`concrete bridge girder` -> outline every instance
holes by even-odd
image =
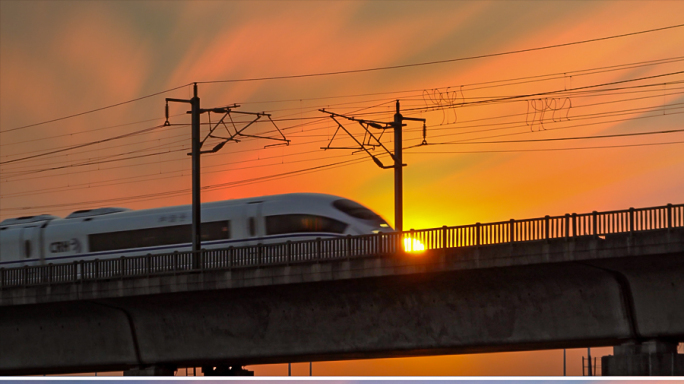
[[[224,289],[207,279],[205,288],[179,292],[172,286],[159,286],[157,294],[94,297],[40,304],[0,306],[0,374],[45,373],[125,369],[149,366],[249,365],[253,364],[382,357],[485,352],[618,345],[634,339],[684,339],[684,260],[683,243],[676,237],[674,246],[659,254],[643,251],[637,243],[623,249],[622,253],[637,252],[628,257],[618,257],[621,251],[617,248],[604,258],[570,257],[566,251],[527,257],[528,264],[494,265],[507,258],[508,247],[495,251],[453,249],[434,256],[440,267],[423,268],[423,273],[389,274],[386,266],[376,271],[378,277],[353,278],[354,271],[383,265],[379,261],[357,260],[340,262],[339,268],[347,278]],[[597,249],[596,241],[572,244],[574,256]],[[118,284],[121,289],[126,282],[97,283],[89,288],[90,294]],[[65,297],[58,289],[43,296]],[[556,244],[541,244],[547,253]],[[15,292],[4,296],[19,301]],[[287,278],[300,282],[295,274]]]
[[[552,348],[575,345],[613,345],[632,337],[619,286],[609,274],[591,267],[576,264],[503,269],[384,278],[370,281],[356,280],[317,283],[315,287],[301,285],[243,290],[192,293],[103,300],[98,302],[53,304],[42,306],[23,306],[2,309],[12,317],[22,316],[22,325],[12,332],[0,322],[4,346],[25,343],[44,346],[45,356],[35,356],[35,348],[17,349],[0,360],[2,365],[31,367],[31,362],[42,362],[35,369],[47,366],[68,370],[76,366],[106,369],[122,369],[136,365],[159,364],[200,365],[204,362],[247,364],[452,353],[463,353]],[[68,331],[49,333],[40,330],[57,324],[64,325]],[[684,330],[672,327],[672,334],[684,335]],[[132,330],[123,310],[131,315]]]

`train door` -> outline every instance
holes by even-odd
[[[34,261],[28,265],[42,263],[44,260],[39,260],[41,251],[40,248],[41,245],[39,241],[39,228],[36,226],[29,226],[21,229],[20,243],[19,250],[23,260],[33,259]]]
[[[262,209],[262,201],[248,203],[246,206],[245,219],[246,237],[248,245],[256,245],[261,242],[260,238],[264,236]]]

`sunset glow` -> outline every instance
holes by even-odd
[[[424,246],[419,240],[410,238],[405,238],[403,242],[404,246],[404,250],[407,252],[421,252],[425,250]]]
[[[350,199],[368,207],[395,227],[393,122],[397,100],[406,123],[403,132],[403,228],[423,229],[559,215],[684,203],[684,26],[684,1],[567,1],[68,1],[1,1],[0,19],[0,220],[44,213],[64,217],[77,210],[107,207],[142,209],[191,204],[190,120],[188,104],[170,102],[168,124],[165,115],[165,98],[190,99],[195,81],[203,109],[238,105],[230,115],[214,112],[201,114],[202,151],[226,143],[218,152],[201,155],[201,201],[207,202],[290,193],[322,193]],[[464,375],[561,375],[561,350],[482,355],[446,356],[319,363],[319,375]],[[409,237],[403,239],[404,250],[419,256],[434,243]],[[581,350],[573,351],[567,374],[580,375]],[[254,369],[264,374],[283,375],[284,365],[264,365]],[[613,350],[602,344],[604,356]]]

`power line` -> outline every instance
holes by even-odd
[[[304,172],[323,169],[335,166],[342,166],[345,164],[364,160],[362,159],[355,159],[322,166],[307,168],[294,171],[248,179],[228,183],[216,184],[204,187],[208,190],[226,188],[236,186],[252,184],[252,183],[265,181],[276,178],[280,178]],[[682,142],[673,142],[669,143],[653,143],[643,144],[621,145],[590,147],[562,148],[548,149],[522,150],[492,150],[470,151],[431,152],[408,152],[419,154],[474,153],[520,152],[554,151],[565,150],[597,149],[604,148],[614,148],[635,147],[655,145],[677,144]],[[128,198],[121,198],[122,200],[117,199],[116,201],[123,201],[142,200],[155,198],[162,194],[166,196],[170,193],[176,195],[183,192],[179,190],[152,195],[140,195]],[[590,138],[596,138],[618,136],[634,136],[642,134],[641,132],[634,134],[612,135],[599,136]],[[57,205],[51,206],[43,206],[38,208],[56,207]],[[11,209],[12,211],[17,210],[25,210],[23,209]],[[659,133],[671,132],[669,131],[656,132]],[[110,200],[99,202],[109,202]],[[675,133],[675,130],[670,131]],[[650,133],[642,133],[645,134],[652,134]]]
[[[13,164],[11,170],[8,170],[8,166],[3,167],[4,173],[15,172],[22,169],[30,169],[47,164],[52,166],[56,160],[54,157],[69,156],[73,158],[79,155],[83,155],[88,153],[95,152],[99,153],[112,150],[116,148],[127,147],[131,147],[130,142],[125,144],[109,146],[105,148],[96,148],[64,154],[56,154],[34,159],[26,160],[31,165],[21,165]],[[169,149],[173,146],[183,148],[187,146],[186,134],[181,134],[163,138],[149,140],[141,143],[145,143],[155,141],[159,142],[151,146],[126,152],[121,152],[113,154],[88,157],[89,161],[104,159],[130,154],[142,153],[161,148],[165,148]],[[35,161],[44,161],[46,162],[36,164]],[[179,146],[180,143],[186,143]]]
[[[604,37],[538,47],[488,54],[434,61],[400,65],[351,70],[327,72],[308,74],[277,76],[256,78],[223,80],[201,81],[197,84],[224,83],[247,82],[256,81],[275,80],[301,78],[336,75],[388,70],[448,63],[477,59],[522,53],[581,44],[607,40],[631,36],[659,31],[683,27],[684,24],[679,24],[666,27],[659,28]]]
[[[623,134],[600,135],[588,136],[567,137],[555,138],[536,139],[516,140],[494,141],[477,141],[455,142],[430,143],[427,145],[440,145],[483,144],[493,144],[516,143],[539,142],[564,141],[571,140],[599,139],[621,137],[642,136],[649,135],[664,134],[679,133],[684,132],[684,129],[675,129],[673,130],[629,133]]]
[[[116,198],[96,200],[74,203],[54,204],[30,207],[6,209],[0,209],[0,211],[20,211],[30,209],[62,208],[67,207],[74,206],[95,205],[112,203],[125,201],[144,200],[162,197],[170,197],[189,193],[190,188],[132,196],[121,198]],[[306,173],[315,172],[320,170],[337,166],[361,161],[366,159],[355,159],[295,170],[287,172],[257,177],[226,183],[214,184],[202,187],[202,189],[207,191],[228,188],[242,184],[248,184],[277,178],[288,177]]]
[[[27,170],[5,171],[6,178],[8,173],[13,173],[9,178],[14,178],[30,174],[62,169],[117,162],[139,158],[149,157],[176,152],[181,152],[185,150],[185,146],[172,150],[170,147],[164,151],[131,156],[115,159],[111,157],[115,157],[149,151],[159,147],[167,146],[174,143],[157,145],[139,150],[105,156],[93,159],[84,160],[80,163],[56,166],[35,170]],[[683,103],[669,105],[660,109],[656,109],[652,106],[573,116],[572,121],[585,120],[606,117],[625,115],[646,112],[656,112],[681,109],[681,107],[671,108],[683,104]],[[504,125],[504,127],[489,129],[484,131],[489,131],[505,129],[509,129],[528,126],[520,122],[513,122],[485,124],[451,128],[452,129],[458,129],[478,127],[489,127],[499,125]],[[577,124],[569,127],[551,128],[550,130],[573,128],[606,123],[645,118],[656,117],[660,117],[661,115],[645,116],[635,118],[614,120],[588,124]],[[455,134],[433,135],[432,138],[483,132],[482,130],[476,130],[474,131],[468,131]],[[299,152],[286,155],[274,156],[269,158],[289,156],[295,156],[310,153],[315,151],[309,151],[307,152]],[[440,143],[430,143],[434,145],[467,143],[461,140],[457,141]],[[320,140],[309,141],[311,142],[292,144],[295,145],[301,145],[320,142]],[[153,164],[171,161],[179,161],[183,159],[173,159],[147,164]],[[500,135],[495,136],[496,137],[522,134],[530,132],[519,133]],[[605,104],[603,103],[596,103],[585,105],[580,107],[589,107],[595,105]],[[250,152],[261,149],[250,149],[237,152]],[[512,124],[521,124],[513,126],[505,126]],[[27,180],[25,177],[19,180]],[[138,166],[141,164],[131,165],[132,166]],[[677,114],[682,112],[676,112],[672,114]],[[267,157],[259,160],[268,159]]]
[[[333,163],[286,172],[235,181],[226,183],[214,184],[201,188],[206,191],[212,191],[257,183],[270,180],[289,177],[307,173],[316,172],[328,168],[335,168],[365,161],[367,160],[363,158],[361,159],[355,159]],[[536,152],[583,150],[617,148],[639,147],[664,145],[683,144],[684,140],[674,142],[648,143],[635,144],[585,147],[557,148],[529,149],[493,150],[467,151],[439,151],[423,152],[409,151],[408,154],[463,154],[496,153]],[[0,210],[5,212],[20,211],[31,209],[64,208],[73,206],[80,207],[86,205],[95,205],[127,201],[139,201],[153,199],[163,197],[173,197],[188,193],[189,189],[177,190],[118,198],[97,200],[75,203],[54,204],[48,205],[29,207],[5,209]]]
[[[418,108],[408,109],[406,110],[421,111],[430,111],[453,107],[461,107],[512,101],[518,101],[518,100],[556,94],[562,94],[568,92],[578,91],[632,82],[651,79],[682,74],[684,73],[684,71],[675,71],[677,72],[672,72],[638,78],[591,85],[562,90],[542,92],[520,95],[508,96],[465,103],[454,103],[437,107]],[[637,85],[628,87],[620,88],[618,89],[626,89],[650,87],[668,84],[669,83],[660,83],[656,84]]]
[[[598,67],[588,68],[577,70],[514,78],[445,86],[433,87],[428,89],[436,89],[449,88],[460,89],[462,86],[466,90],[474,90],[488,88],[493,88],[488,86],[472,88],[473,86],[506,83],[492,87],[496,87],[551,80],[567,77],[575,77],[616,71],[654,65],[669,64],[684,60],[684,56],[675,56],[666,58]],[[264,100],[260,101],[249,101],[237,102],[241,105],[278,103],[336,99],[369,96],[392,95],[392,99],[397,99],[396,94],[419,92],[423,92],[425,88],[420,89],[402,90],[383,92],[377,92],[358,94],[317,97],[297,99]],[[295,110],[299,108],[288,108],[279,110],[269,110],[268,112],[272,113],[287,110]],[[320,105],[309,108],[316,109],[316,110],[328,106]],[[521,80],[529,80],[531,81],[517,82]],[[340,104],[335,104],[330,107],[342,105]],[[407,100],[403,96],[402,101]]]
[[[595,90],[593,91],[589,91],[592,92],[604,92],[599,90]],[[632,88],[634,87],[626,87],[623,89],[627,89]],[[595,103],[598,104],[605,104],[603,103]],[[117,155],[113,155],[116,156],[120,156],[121,154]],[[262,165],[265,166],[271,166],[269,165]],[[315,128],[318,129],[323,129],[321,128]],[[642,86],[637,86],[640,87],[644,87]],[[608,112],[611,113],[615,113],[613,112]],[[653,117],[657,117],[655,116],[650,116]],[[253,151],[254,150],[249,150],[249,151]],[[658,96],[662,96],[664,95],[660,95]],[[371,108],[373,107],[369,107],[367,108]],[[606,122],[602,122],[600,123],[604,123]],[[591,106],[591,103],[590,105],[587,106]],[[663,85],[662,84],[658,84],[661,85]],[[604,113],[603,113],[604,115],[606,114]],[[243,151],[241,151],[239,152],[243,152]],[[578,125],[581,126],[583,125]],[[248,152],[246,151],[244,151],[245,152]],[[349,160],[352,161],[354,160]],[[666,83],[662,83],[664,84]],[[671,82],[670,84],[672,84]],[[382,105],[381,103],[380,105]],[[577,106],[576,108],[578,108]],[[306,153],[305,151],[304,153]],[[295,155],[297,155],[296,153]]]
[[[626,69],[659,64],[676,62],[682,60],[683,57],[671,57],[669,58],[661,59],[601,67],[543,75],[525,77],[510,79],[467,84],[462,85],[459,87],[469,87],[476,85],[499,83],[503,83],[525,79],[537,79],[545,77],[561,75],[566,76],[581,76],[583,72],[589,72],[586,74],[600,73],[610,71]],[[426,91],[422,89],[423,90],[402,91],[357,95],[328,97],[331,98],[341,98],[372,95],[404,93]],[[304,118],[301,117],[297,118],[286,118],[274,119],[274,121],[303,120],[318,120],[323,118],[315,117],[310,117]],[[47,139],[48,138],[40,138],[16,143],[4,143],[2,146],[10,145]],[[134,124],[136,123],[128,123],[95,129],[98,130],[112,128]],[[553,91],[562,94],[568,93],[573,90]],[[298,108],[290,108],[288,109],[274,110],[269,112],[293,110]],[[338,103],[330,106],[339,106],[352,103]],[[71,135],[73,134],[67,134],[48,137],[50,138]],[[450,106],[444,106],[437,108],[431,108],[435,110],[446,108]],[[76,132],[75,134],[88,132],[92,132],[93,130]],[[443,88],[448,89],[453,86],[447,87],[439,87],[433,89],[439,89]],[[532,82],[547,80],[546,78],[541,80],[532,80]],[[504,96],[499,99],[506,99],[511,96]],[[143,98],[150,97],[157,94],[145,96]],[[491,101],[490,99],[486,99],[482,102]],[[519,84],[517,83],[510,83],[505,85]],[[142,122],[151,121],[156,119],[141,121]],[[467,104],[469,105],[478,102],[472,102]],[[478,89],[480,88],[471,88],[468,90]],[[636,80],[627,80],[631,82]],[[655,84],[662,85],[665,83]],[[479,87],[482,88],[490,88],[488,87]],[[524,83],[530,82],[526,80]],[[378,101],[376,99],[370,101]],[[386,104],[382,102],[380,105]],[[315,108],[321,107],[317,105]],[[179,113],[177,116],[183,115]],[[295,127],[301,126],[297,124]],[[169,90],[162,92],[168,92]]]
[[[139,142],[132,144],[127,142],[119,145],[111,145],[104,148],[94,148],[66,153],[59,153],[42,156],[35,158],[26,160],[20,164],[3,165],[1,169],[10,172],[9,169],[13,171],[21,169],[29,169],[34,167],[43,166],[44,164],[53,165],[56,160],[65,156],[75,159],[80,155],[85,155],[93,152],[100,153],[113,150],[122,147],[129,148],[133,145],[151,142],[158,142],[152,146],[127,152],[121,152],[117,154],[101,155],[87,158],[91,160],[104,159],[125,154],[139,153],[161,147],[169,148],[173,145],[187,142],[186,135],[181,135],[176,135]],[[35,162],[41,161],[40,164]],[[61,147],[63,149],[69,147]],[[40,151],[34,151],[34,153]]]
[[[62,153],[68,151],[98,144],[132,136],[140,134],[145,134],[159,128],[165,128],[165,125],[159,125],[154,127],[148,128],[117,136],[76,145],[66,147],[39,153],[38,154],[5,161],[0,161],[0,165],[4,165],[21,161],[29,160],[41,157]],[[388,103],[386,100],[385,102],[371,106],[358,109],[354,112],[358,112],[384,105]],[[185,127],[189,125],[186,124],[172,124]],[[316,119],[324,122],[324,116]],[[292,129],[295,127],[287,127],[282,130]],[[275,132],[276,131],[268,131],[263,134]],[[247,140],[250,138],[242,139],[243,140]]]
[[[136,135],[147,132],[164,127],[164,124],[155,126],[132,132],[108,138],[89,142],[51,151],[46,152],[35,155],[18,158],[4,161],[0,161],[0,165],[13,163],[16,162],[40,157],[54,154],[76,149],[107,142]]]
[[[586,120],[604,117],[610,117],[627,115],[639,113],[658,112],[664,112],[682,108],[683,103],[668,104],[663,106],[650,106],[594,113],[589,113],[567,117],[558,118],[558,120],[545,121],[541,123],[549,125],[555,123]],[[475,128],[504,126],[513,124],[517,125],[510,127],[496,128],[485,130],[474,130],[445,135],[457,135],[504,129],[528,127],[532,124],[525,120],[512,121],[496,123],[489,123],[450,127],[442,127],[442,128],[430,126],[434,131],[444,131],[461,130],[471,128]],[[586,107],[592,107],[603,103],[588,104]],[[516,114],[508,116],[523,116],[528,114]],[[446,136],[444,135],[433,135],[432,138],[437,137]],[[573,107],[578,108],[585,106]],[[650,117],[658,117],[656,116],[647,116]],[[535,125],[541,124],[538,122]],[[633,119],[639,119],[638,117]]]
[[[544,130],[545,132],[564,129],[593,126],[603,124],[637,120],[638,119],[643,119],[667,116],[682,114],[683,112],[675,112],[665,115],[660,114],[656,115],[633,117],[621,119],[616,119],[612,120],[581,124],[577,124],[569,126],[554,128],[549,128]],[[480,133],[490,131],[494,131],[506,129],[521,128],[527,125],[519,125],[517,126],[495,128],[482,131],[472,131],[433,136],[431,137],[439,137],[454,136],[473,133]],[[509,133],[485,137],[481,137],[451,142],[449,143],[460,143],[472,140],[488,139],[492,138],[518,135],[525,134],[536,133],[539,131],[528,131],[523,132]],[[418,147],[422,145],[415,145],[411,147]],[[659,112],[658,110],[653,112]],[[418,139],[414,139],[416,142]]]
[[[460,141],[436,143],[430,143],[430,145],[446,145],[469,144],[491,144],[512,143],[535,142],[560,141],[586,139],[598,139],[616,137],[641,136],[646,135],[665,134],[682,132],[684,129],[672,130],[620,134],[589,136],[541,139],[519,140],[478,142],[466,141]],[[233,161],[229,163],[214,165],[209,167],[222,167],[229,164],[246,163],[265,160],[282,157],[297,156],[312,153],[318,151],[306,151],[294,153],[239,161]],[[218,171],[209,171],[209,173],[232,171],[244,169],[280,165],[284,163],[279,164],[267,164],[236,168],[225,169]],[[292,161],[288,162],[288,164],[300,162],[323,160],[325,158],[318,158],[316,159],[308,159]],[[118,185],[119,183],[111,184],[112,180],[100,182],[103,184],[112,185]],[[580,124],[571,127],[594,125],[596,124]],[[64,189],[64,186],[52,189],[48,188],[43,190],[49,190]],[[513,133],[515,134],[497,135],[500,136],[518,135],[522,133]],[[660,114],[655,116],[645,116],[640,118],[653,117],[660,117]],[[135,156],[138,157],[146,157],[157,154],[149,154],[151,155]],[[71,166],[91,165],[89,164],[76,164]],[[312,143],[321,142],[315,140],[308,143]],[[405,148],[414,148],[418,146],[409,146]],[[623,120],[615,120],[609,122],[619,121]],[[175,171],[171,173],[176,173],[181,171]],[[117,161],[121,159],[116,159],[112,161]],[[178,161],[176,160],[166,160],[169,161]],[[563,128],[554,128],[557,129],[565,129]],[[241,151],[247,152],[252,150]],[[335,156],[338,157],[346,157],[344,156]]]
[[[17,192],[3,195],[3,198],[23,197],[25,196],[68,191],[80,189],[84,187],[93,188],[107,187],[140,182],[140,180],[131,180],[143,178],[145,182],[173,178],[177,178],[184,175],[172,175],[188,171],[176,170],[170,172],[149,174],[141,176],[128,177],[98,182],[86,182],[78,184],[71,184],[67,186],[54,187],[39,189],[32,189],[28,191]],[[226,169],[221,166],[212,166],[212,168],[221,167],[222,169],[211,171],[204,171],[203,175],[210,174],[237,171],[241,170],[285,165],[338,158],[348,157],[354,155],[338,155],[336,156],[330,156],[289,161],[286,163],[276,163],[252,165],[234,168]],[[281,156],[272,156],[267,158],[253,159],[241,161],[231,162],[231,164],[246,163],[276,158]],[[316,150],[305,152],[306,153],[321,152]],[[160,177],[153,176],[165,175]],[[131,181],[120,181],[122,180],[129,180]],[[301,153],[292,155],[300,155]]]
[[[497,120],[509,117],[527,116],[531,112],[525,112],[521,113],[511,114],[466,120],[462,120],[452,123],[440,125],[430,125],[431,131],[450,130],[486,126],[501,124],[511,124],[520,123],[515,121],[502,123],[495,123],[465,126],[450,126],[453,125],[460,125],[464,123],[468,123],[482,121]],[[575,106],[572,107],[573,110],[601,105],[612,104],[631,101],[647,99],[666,96],[679,95],[683,94],[684,92],[674,92],[672,93],[662,94],[625,99],[613,100],[605,102],[598,102]],[[406,129],[405,132],[414,132],[422,129],[416,128],[414,129]],[[585,95],[579,97],[598,97],[595,95]],[[684,87],[672,89],[675,90],[684,89]],[[653,92],[650,90],[648,91],[636,91],[639,92]],[[634,93],[632,92],[626,92],[620,94]],[[574,118],[579,116],[572,116]],[[584,116],[583,114],[578,117]]]
[[[277,76],[254,78],[204,81],[196,82],[198,84],[225,83],[245,82],[288,79],[325,76],[358,73],[415,67],[449,63],[515,54],[569,46],[614,39],[661,31],[683,27],[684,23],[670,26],[615,35],[578,41],[524,49],[496,53],[457,58],[417,63],[361,69],[307,74]],[[0,134],[68,119],[108,109],[127,104],[176,90],[194,84],[188,83],[183,85],[150,94],[137,98],[87,111],[66,116],[45,121],[21,126],[9,129],[4,131],[0,131]]]
[[[45,136],[37,138],[22,141],[8,142],[1,143],[0,147],[7,146],[14,146],[20,144],[24,144],[38,141],[55,139],[60,137],[80,135],[81,134],[92,133],[92,132],[133,125],[151,122],[161,120],[157,117],[151,119],[141,120],[133,122],[125,123],[97,128],[73,132],[50,136]],[[181,114],[172,115],[169,117],[176,117],[181,115],[185,115],[185,113]]]
[[[534,149],[521,149],[499,150],[460,151],[441,151],[419,152],[405,152],[408,154],[467,154],[490,153],[504,153],[527,152],[546,152],[559,151],[582,150],[598,149],[619,148],[654,146],[663,145],[684,144],[684,141],[675,141],[673,142],[647,143],[635,144],[617,145],[586,147],[554,148]]]
[[[584,90],[582,89],[612,85],[618,82],[606,83],[564,90],[551,91],[542,93],[512,96],[501,96],[482,98],[482,100],[473,102],[448,105],[443,105],[435,107],[424,107],[406,108],[407,111],[420,112],[428,112],[449,109],[456,107],[488,105],[498,103],[516,102],[528,97],[547,95],[557,95],[563,97],[594,97],[607,95],[649,92],[653,92],[656,90],[643,90],[628,92],[624,90],[632,89],[636,89],[667,85],[684,83],[684,81],[674,81],[676,82],[657,83],[642,85],[630,86],[600,90],[594,89]],[[313,117],[297,118],[291,120],[301,120],[308,119],[317,120],[289,127],[283,128],[283,130],[293,129],[316,122],[321,118]],[[356,112],[350,112],[356,116],[392,114],[392,111],[382,112]],[[628,82],[648,79],[648,77],[624,80],[623,82]],[[668,76],[679,72],[656,75],[656,77],[663,76]],[[307,131],[319,130],[324,128],[315,128]],[[605,92],[619,91],[611,94]],[[395,100],[380,104],[380,105],[389,103]],[[618,101],[612,101],[606,103],[620,102]],[[573,108],[579,108],[585,106],[577,106]],[[682,89],[676,88],[671,90]],[[402,101],[407,99],[402,98]],[[375,107],[369,107],[368,109]],[[526,115],[526,113],[520,115]]]
[[[50,167],[46,169],[22,171],[18,170],[10,173],[20,173],[10,176],[13,178],[22,175],[53,170],[83,166],[107,163],[133,159],[143,157],[147,157],[179,151],[183,151],[184,147],[172,151],[170,148],[164,151],[141,155],[132,156],[124,158],[114,159],[110,159],[113,157],[148,151],[158,146],[150,147],[140,150],[100,157],[99,160],[93,161],[93,159],[89,159],[80,163],[61,166]],[[582,119],[589,119],[611,115],[615,115],[619,112],[619,114],[625,114],[622,112],[633,113],[637,113],[653,107],[644,107],[646,108],[641,108],[612,112],[574,116],[573,120]],[[300,152],[286,155],[274,156],[269,158],[288,156],[294,156],[313,152],[311,151],[307,152]],[[454,144],[465,143],[465,141],[454,141],[456,142],[438,143],[432,143],[433,145],[444,144]],[[246,152],[255,151],[252,148],[251,150],[239,151],[240,152]],[[505,127],[499,129],[507,129],[514,128],[516,127]],[[464,133],[471,133],[480,132],[482,131],[472,131]],[[571,126],[574,127],[587,125],[585,124]],[[183,159],[178,159],[176,160],[165,160],[168,161],[178,161]],[[654,116],[644,116],[647,117],[659,117],[660,115]],[[514,124],[515,122],[503,123],[504,124]],[[449,134],[447,135],[439,135],[436,137],[445,136],[450,136]],[[652,110],[651,112],[657,112],[660,110]],[[484,126],[491,126],[491,124],[485,124]],[[259,160],[269,159],[267,158],[260,158]],[[308,143],[318,142],[320,141],[314,141]],[[565,129],[563,128],[553,128],[556,129]],[[513,135],[521,134],[519,132]],[[9,174],[5,171],[5,175]],[[246,160],[249,161],[256,161],[254,160]],[[622,121],[621,119],[616,121]],[[615,122],[614,120],[609,122]],[[606,123],[605,121],[600,123]],[[306,142],[301,144],[307,144]],[[166,145],[159,145],[164,146]],[[106,159],[108,160],[101,160]]]
[[[64,120],[100,111],[131,103],[166,93],[191,85],[193,83],[189,83],[181,86],[176,87],[143,96],[133,99],[102,107],[87,111],[66,116],[45,121],[17,127],[2,131],[0,131],[0,134],[7,133],[18,130],[26,128],[33,127],[46,124]]]

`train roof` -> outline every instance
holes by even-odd
[[[65,219],[80,218],[97,216],[114,213],[124,212],[131,211],[131,209],[126,208],[108,207],[106,208],[102,208],[81,210],[75,211],[68,215]]]
[[[316,193],[291,193],[289,194],[282,194],[250,197],[246,198],[218,201],[202,203],[202,209],[218,207],[225,207],[263,202],[283,201],[296,202],[305,202],[310,205],[313,201],[332,202],[343,198],[338,196]],[[89,217],[104,216],[103,218],[113,217],[122,214],[127,217],[136,216],[141,216],[166,212],[170,213],[190,210],[192,205],[181,205],[179,206],[172,206],[135,210],[124,208],[118,208],[110,207],[75,211],[68,215],[64,220],[79,219],[84,219]]]
[[[6,226],[45,221],[56,219],[68,220],[73,219],[82,219],[90,217],[116,215],[120,214],[133,215],[144,215],[163,212],[176,212],[191,209],[191,205],[182,205],[180,206],[171,206],[137,210],[132,210],[127,208],[109,207],[80,210],[71,213],[63,219],[57,216],[45,214],[6,219],[0,222],[0,226]],[[203,203],[202,205],[203,209],[224,206],[224,207],[238,205],[263,202],[282,201],[300,202],[304,201],[309,204],[315,201],[325,202],[326,201],[331,202],[345,198],[333,195],[317,193],[291,193],[287,194],[282,194],[259,196],[244,198]]]
[[[6,226],[29,223],[45,221],[56,219],[60,219],[60,217],[47,214],[40,214],[42,215],[26,216],[15,218],[6,219],[0,222],[0,226]]]

